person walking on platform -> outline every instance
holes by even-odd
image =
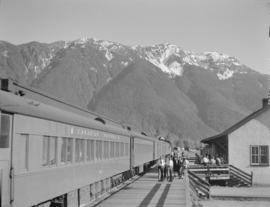
[[[195,154],[195,164],[201,164],[201,160],[199,155],[196,153]]]
[[[163,181],[164,177],[165,163],[164,159],[161,157],[160,158],[158,162],[158,179],[159,181]]]
[[[184,157],[183,159],[182,166],[180,172],[180,178],[183,178],[185,172],[189,165],[189,163],[188,159]]]
[[[182,156],[180,157],[179,158],[179,177],[180,179],[183,178],[183,173],[184,167],[183,169],[184,165],[183,167],[184,162],[183,164],[184,160],[183,161],[184,157]]]
[[[164,175],[164,179],[168,177],[168,173],[169,163],[169,156],[166,156],[165,159],[165,164]]]
[[[167,160],[166,167],[167,165],[167,181],[171,181],[170,182],[172,181],[173,167],[173,161],[170,155]]]
[[[188,169],[189,165],[189,160],[186,158],[184,158],[183,167],[184,165],[184,170]]]
[[[179,160],[177,155],[176,154],[173,158],[173,166],[174,170],[173,168],[174,176],[175,178],[175,173],[177,173],[179,177]]]

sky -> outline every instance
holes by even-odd
[[[171,43],[179,46],[184,49],[196,52],[215,51],[237,57],[242,63],[260,72],[270,74],[270,39],[269,35],[270,19],[270,0],[0,0],[0,39],[15,44],[19,44],[34,41],[45,42],[49,43],[60,40],[69,41],[84,37],[94,38],[113,41],[129,45],[149,45],[163,43]]]

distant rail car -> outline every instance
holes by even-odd
[[[125,178],[132,176],[134,171],[143,172],[145,165],[155,161],[159,156],[171,153],[169,143],[114,125],[105,124],[90,118],[49,105],[5,91],[0,90],[0,203],[0,207],[59,206],[72,207],[85,205],[107,192]]]

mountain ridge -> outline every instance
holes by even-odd
[[[44,91],[78,106],[91,109],[106,116],[135,126],[139,130],[152,134],[159,134],[177,139],[198,140],[203,137],[219,132],[223,130],[261,106],[261,100],[267,93],[267,83],[269,76],[255,71],[241,63],[236,57],[216,52],[210,52],[196,53],[184,50],[178,46],[168,43],[149,46],[128,46],[118,43],[90,38],[82,38],[72,41],[59,41],[52,43],[43,43],[33,42],[22,44],[16,46],[4,41],[0,41],[0,77],[12,78],[33,87]]]

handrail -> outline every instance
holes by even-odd
[[[253,175],[252,171],[251,174],[249,174],[238,168],[232,165],[229,165],[230,170],[230,174],[234,175],[234,176],[238,177],[238,178],[243,180],[249,184],[252,185],[253,179]]]
[[[203,194],[207,197],[205,198],[210,198],[210,184],[205,181],[194,173],[189,170],[188,171],[189,183],[191,187],[192,190],[195,191],[195,192],[198,197],[202,197],[201,196],[200,192],[205,193]]]
[[[244,179],[250,180],[251,175],[245,175],[240,173],[242,172],[239,172],[234,169],[230,169],[231,173],[232,174],[236,174],[234,175],[240,176]]]
[[[203,185],[198,181],[193,178],[191,177],[193,176],[189,177],[190,181],[193,182],[194,186],[196,186],[196,188],[198,188],[203,192],[206,194],[208,194],[208,189],[210,188]]]
[[[251,176],[251,175],[236,167],[232,165],[229,165],[230,168],[235,170],[236,171],[245,175],[249,177]]]
[[[194,169],[209,169],[207,168],[214,169],[227,168],[230,166],[227,164],[224,164],[220,165],[206,165],[208,166],[202,165],[190,165],[189,169],[193,170]]]
[[[191,171],[189,171],[189,174],[196,178],[197,179],[201,181],[201,183],[206,184],[204,185],[210,186],[210,184],[201,178]]]
[[[236,173],[231,173],[231,174],[244,182],[246,182],[248,184],[252,185],[252,179],[251,176],[248,180],[248,178],[245,178],[240,175]]]

